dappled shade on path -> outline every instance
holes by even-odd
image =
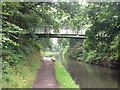
[[[59,86],[55,77],[54,64],[55,63],[51,60],[49,59],[51,58],[43,58],[43,61],[41,69],[38,71],[37,77],[35,82],[33,86],[33,88],[58,88]]]

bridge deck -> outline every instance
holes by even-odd
[[[34,34],[41,38],[43,37],[44,38],[75,38],[78,39],[76,38],[81,39],[86,39],[85,35],[81,35],[71,34]]]
[[[71,38],[82,39],[86,39],[85,35],[81,34],[82,35],[78,34],[41,34],[35,33],[35,35],[36,35],[40,38]],[[23,33],[13,32],[8,32],[11,34],[18,35],[22,34],[21,35],[31,36],[31,33]],[[4,33],[6,32],[1,32]]]

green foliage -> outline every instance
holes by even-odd
[[[119,6],[120,8],[120,3],[114,2],[106,2],[100,3],[102,2],[99,2],[95,3],[87,3],[89,4],[85,7],[84,7],[86,14],[84,15],[88,18],[89,22],[88,23],[89,27],[87,31],[86,32],[86,37],[88,37],[84,40],[83,44],[79,45],[79,43],[82,41],[72,40],[68,41],[69,43],[69,49],[67,50],[67,54],[68,52],[70,58],[75,58],[73,59],[80,60],[86,62],[95,64],[99,64],[103,65],[107,63],[108,64],[104,66],[110,66],[110,67],[115,64],[117,64],[116,67],[119,67],[117,66],[119,63],[119,55],[120,57],[119,50],[120,45],[119,42],[120,31],[119,28],[120,24],[119,22],[120,16],[119,12],[120,14]]]
[[[119,54],[120,56],[119,52],[118,54],[120,45],[119,42],[119,36],[116,36],[113,41],[112,41],[110,46],[111,52],[110,60],[118,60],[119,58]]]
[[[60,38],[59,40],[58,38],[58,44],[59,44],[61,48],[64,48],[69,45],[69,39],[64,38]]]
[[[66,3],[62,3],[64,2],[60,3],[60,8],[66,13],[67,13],[68,16],[67,17],[65,21],[64,22],[63,26],[65,26],[66,25],[69,29],[69,27],[75,29],[73,30],[78,31],[79,30],[81,26],[83,26],[89,22],[87,16],[87,10],[85,4],[84,6],[76,2]]]
[[[3,62],[3,68],[5,68],[1,70],[3,70],[2,81],[2,87],[5,88],[32,88],[33,84],[33,83],[35,80],[37,71],[40,67],[40,62],[41,64],[40,59],[40,54],[39,52],[35,53],[37,52],[33,52],[36,54],[32,55],[29,55],[20,62],[18,63],[14,66],[10,66],[8,62]]]
[[[89,6],[90,8],[89,13],[89,17],[91,21],[91,25],[92,24],[90,28],[86,33],[86,34],[88,38],[85,40],[84,45],[84,46],[88,53],[88,62],[89,60],[91,61],[90,55],[91,57],[91,52],[95,51],[98,55],[94,58],[95,60],[100,57],[101,57],[101,60],[105,59],[109,61],[110,60],[118,60],[118,50],[117,52],[118,48],[118,43],[119,25],[118,21],[119,17],[118,13],[119,13],[118,9],[119,7],[119,3],[90,3]],[[95,55],[97,54],[93,54],[93,58]]]
[[[3,2],[2,7],[3,5],[3,8],[2,13],[3,17],[2,19],[16,25],[20,27],[21,28],[26,29],[23,31],[30,32],[34,32],[36,28],[42,26],[47,25],[51,25],[53,27],[54,31],[55,32],[59,32],[59,29],[62,27],[74,28],[74,30],[79,30],[80,27],[86,25],[84,24],[88,23],[88,17],[84,17],[87,16],[87,12],[88,12],[85,8],[87,7],[75,2],[69,3],[60,2],[56,3],[48,2],[45,3],[41,2],[33,2],[35,3],[27,2]]]
[[[3,67],[2,65],[2,70],[3,76],[2,74],[3,78],[2,76],[3,82],[3,87],[20,87],[18,88],[25,87],[32,87],[33,82],[35,79],[35,74],[39,66],[38,64],[40,63],[40,59],[42,59],[42,55],[41,53],[37,54],[35,52],[39,52],[39,50],[41,50],[39,46],[41,45],[39,44],[38,44],[37,40],[32,39],[30,40],[29,41],[28,37],[22,37],[19,39],[22,39],[20,43],[19,43],[20,45],[19,46],[13,45],[11,44],[7,45],[7,48],[3,48],[2,55],[3,60],[2,61]],[[32,59],[32,58],[34,56],[30,54],[33,54],[33,52],[36,56],[37,55],[37,59],[36,57]],[[25,58],[29,56],[30,55],[32,56],[31,58],[27,59]],[[25,79],[21,79],[23,78],[25,77]],[[21,84],[18,82],[22,82]],[[28,78],[26,77],[31,76]],[[17,74],[19,75],[16,75]],[[32,79],[29,79],[30,78]]]
[[[47,47],[51,47],[51,43],[49,39],[40,39],[35,35],[33,34],[37,26],[43,22],[43,21],[39,20],[42,18],[32,10],[30,9],[29,11],[30,6],[34,5],[33,3],[29,3],[13,2],[3,2],[2,4],[3,8],[2,13],[2,30],[3,32],[0,37],[2,40],[2,42],[0,42],[0,45],[2,45],[2,59],[3,57],[2,64],[2,77],[3,75],[2,79],[3,87],[8,88],[15,88],[20,87],[18,88],[25,87],[32,87],[32,85],[35,79],[35,75],[38,68],[39,68],[40,60],[43,56],[42,51]],[[32,34],[29,36],[24,35],[25,32],[31,32]],[[30,58],[25,58],[29,56],[29,55],[33,56]],[[34,52],[39,52],[39,54],[37,54]],[[35,55],[32,54],[34,53]],[[35,56],[36,55],[38,56]]]
[[[66,46],[63,50],[62,53],[63,56],[67,56],[68,55],[69,47],[70,46]]]

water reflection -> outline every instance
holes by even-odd
[[[73,78],[76,82],[76,83],[80,85],[81,88],[118,88],[118,72],[117,70],[109,69],[104,67],[92,65],[84,63],[71,60],[68,60],[70,61],[65,64],[64,62],[64,64],[65,66],[70,73]]]

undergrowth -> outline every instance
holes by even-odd
[[[32,88],[33,84],[35,80],[38,68],[40,68],[41,63],[40,60],[40,56],[38,52],[35,53],[30,55],[29,55],[24,59],[26,60],[23,60],[17,64],[18,65],[12,66],[8,65],[6,69],[5,68],[6,72],[6,74],[4,70],[3,77],[4,75],[3,79],[4,77],[2,84],[2,88]]]
[[[39,44],[41,44],[39,40],[39,43],[38,40],[34,38],[27,37],[25,36],[20,36],[18,40],[14,40],[14,43],[18,43],[16,44],[18,45],[10,43],[5,40],[2,44],[3,44],[2,51],[2,59],[3,57],[2,62],[2,88],[31,88],[33,85],[35,78],[36,78],[37,70],[40,66],[40,59],[41,61],[43,54],[42,56],[42,51],[41,46],[43,46]],[[10,36],[9,38],[11,38]]]

